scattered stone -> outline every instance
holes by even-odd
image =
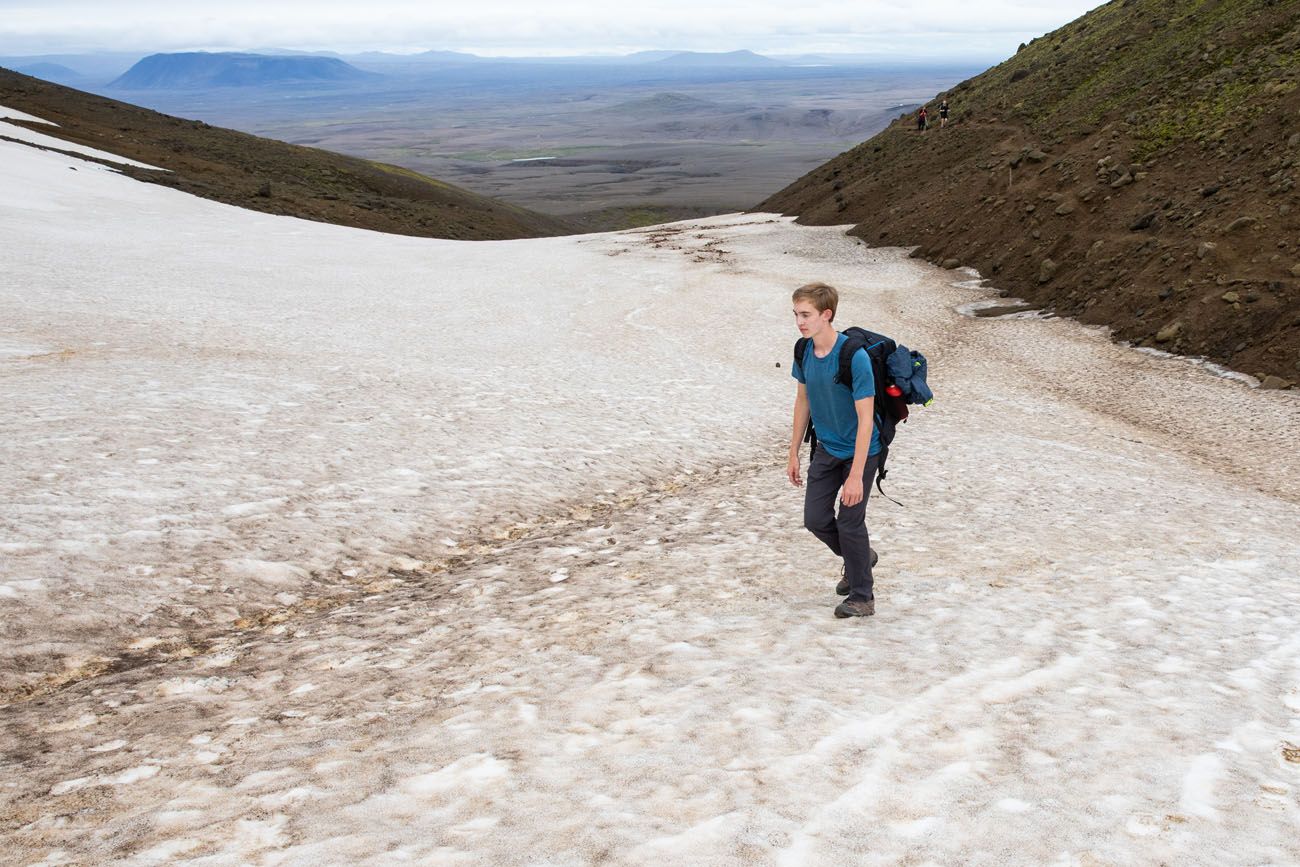
[[[1232,221],[1226,228],[1226,232],[1233,232],[1253,225],[1258,221],[1254,216],[1242,216]]]
[[[951,270],[960,266],[960,260],[953,258],[948,258],[943,260],[942,264],[942,268]]]
[[[1156,342],[1165,343],[1175,339],[1181,333],[1183,326],[1181,321],[1174,321],[1161,328],[1156,335]]]
[[[1232,304],[1240,301],[1240,294],[1234,290],[1229,290],[1220,297],[1222,301]]]
[[[1064,201],[1055,209],[1054,213],[1059,216],[1064,216],[1072,214],[1075,210],[1075,205],[1069,201]]]
[[[1089,260],[1094,256],[1100,254],[1105,243],[1099,239],[1091,245],[1085,255],[1085,260]]]
[[[1041,262],[1038,278],[1038,283],[1045,283],[1052,279],[1060,266],[1049,257]]]
[[[1156,211],[1152,211],[1140,216],[1129,225],[1130,231],[1139,231],[1149,228],[1154,222],[1158,215]]]
[[[1290,270],[1291,275],[1295,277],[1300,278],[1300,263],[1294,264]]]
[[[1300,131],[1290,136],[1287,143],[1288,147],[1293,148],[1300,147]]]
[[[1222,188],[1218,185],[1211,185],[1213,186],[1208,186],[1201,189],[1200,193],[1202,197],[1210,197],[1217,193]]]
[[[1046,153],[1038,149],[1034,149],[1025,154],[1025,158],[1033,162],[1038,163],[1044,161],[1048,157]]]
[[[1289,380],[1273,375],[1267,375],[1260,384],[1260,388],[1266,390],[1283,390],[1290,389],[1294,384]]]
[[[1034,213],[1036,210],[1036,205],[1030,204],[1025,207],[1025,213],[1030,214]]]
[[[1213,242],[1203,242],[1198,245],[1196,253],[1197,258],[1202,260],[1213,255],[1217,249],[1217,244]]]

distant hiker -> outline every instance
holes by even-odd
[[[926,130],[928,118],[926,109],[923,105],[919,111],[917,117],[917,129],[922,132]]]
[[[875,613],[872,570],[876,556],[871,549],[865,518],[866,504],[879,463],[881,440],[874,421],[875,385],[872,364],[865,349],[857,349],[850,358],[852,389],[839,381],[841,348],[848,338],[836,331],[833,322],[838,304],[838,291],[822,282],[799,287],[792,296],[795,321],[803,340],[795,346],[797,359],[791,374],[799,382],[795,399],[787,475],[792,485],[801,486],[799,451],[811,418],[816,437],[809,466],[804,508],[804,526],[843,560],[843,575],[836,592],[848,597],[833,610],[836,617],[870,616]],[[840,502],[837,516],[835,506],[838,493]]]
[[[949,115],[949,107],[946,98],[940,102],[939,110],[941,121],[941,128],[946,127]]]

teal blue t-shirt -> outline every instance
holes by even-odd
[[[832,456],[842,459],[853,458],[859,422],[854,401],[875,395],[874,379],[869,358],[864,349],[857,350],[852,359],[852,394],[848,387],[834,381],[838,371],[841,346],[848,339],[841,333],[832,351],[823,358],[817,358],[811,339],[807,345],[802,363],[795,364],[792,370],[793,377],[805,385],[818,442]],[[873,424],[869,455],[878,454],[881,448],[878,425]]]

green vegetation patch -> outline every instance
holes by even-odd
[[[367,161],[369,165],[390,175],[395,175],[440,189],[445,190],[455,189],[452,185],[420,173],[410,169],[382,162]]]

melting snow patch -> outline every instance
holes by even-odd
[[[1158,358],[1173,359],[1181,360],[1203,369],[1217,377],[1241,383],[1252,388],[1258,388],[1261,381],[1247,374],[1232,370],[1202,357],[1194,356],[1183,356],[1150,347],[1137,347],[1127,342],[1121,342],[1121,344],[1143,354]]]
[[[1214,789],[1223,771],[1222,759],[1213,754],[1204,754],[1195,758],[1184,777],[1180,804],[1180,808],[1185,814],[1211,819],[1217,819],[1218,811],[1214,805]]]
[[[154,765],[144,765],[126,770],[117,776],[107,779],[106,782],[112,785],[130,785],[143,780],[149,779],[157,775],[160,769]]]
[[[1160,824],[1155,818],[1147,816],[1131,816],[1126,825],[1126,830],[1132,835],[1141,837],[1150,836],[1159,833],[1160,829]]]
[[[9,108],[0,104],[0,119],[11,120],[16,120],[39,123],[57,127],[58,124],[23,111]]]
[[[675,835],[650,840],[630,853],[632,863],[691,863],[703,852],[723,850],[728,841],[735,839],[744,825],[745,817],[742,813],[734,812],[714,817],[686,829]]]
[[[89,748],[90,752],[98,753],[115,751],[127,745],[128,741],[117,739],[101,745]]]
[[[138,863],[149,864],[164,864],[173,862],[177,856],[201,846],[203,841],[192,839],[177,839],[163,842],[138,854],[133,860]]]
[[[930,816],[903,823],[897,823],[892,826],[893,830],[902,837],[914,840],[928,835],[941,826],[943,822],[937,817]]]
[[[1033,804],[1014,798],[1006,798],[999,800],[996,804],[997,808],[1004,811],[1012,813],[1022,813],[1032,809]]]
[[[74,860],[68,852],[64,850],[53,850],[46,855],[42,860],[29,864],[28,867],[62,867],[62,865],[71,865],[84,862],[78,860]]]
[[[48,732],[62,732],[71,731],[95,725],[98,721],[98,717],[94,714],[87,713],[61,723],[54,723],[44,729]]]
[[[966,303],[955,307],[955,311],[964,316],[975,318],[1006,319],[1034,319],[1051,318],[1050,314],[1043,310],[1032,307],[1029,303],[1017,298],[995,298]]]
[[[174,696],[204,694],[219,694],[225,691],[229,686],[229,680],[223,677],[214,676],[206,678],[175,678],[164,681],[158,685],[159,694],[165,696]]]
[[[270,513],[283,507],[287,502],[286,498],[281,497],[261,501],[233,504],[222,509],[222,514],[228,517],[243,517]]]
[[[27,358],[51,354],[56,351],[51,346],[20,341],[9,338],[0,337],[0,360],[15,358]]]
[[[236,823],[238,842],[242,847],[259,848],[275,847],[283,844],[283,831],[288,818],[282,814],[277,814],[265,820],[242,820]]]
[[[89,777],[74,779],[61,782],[53,786],[50,790],[50,794],[56,796],[65,794],[85,787],[89,785],[93,782],[93,778]]]
[[[414,795],[433,795],[446,793],[459,788],[479,788],[506,778],[509,774],[509,765],[487,753],[476,753],[467,756],[437,771],[408,779],[403,786],[404,790]]]
[[[109,162],[158,171],[166,171],[160,168],[107,152],[98,150],[33,131],[0,121],[0,135],[19,141],[27,145],[79,155],[91,157]]]
[[[222,565],[233,578],[251,580],[274,584],[296,584],[308,579],[310,575],[307,570],[290,563],[267,561],[252,559],[231,559],[222,561]]]
[[[18,579],[0,583],[0,597],[6,597],[13,598],[19,596],[20,593],[27,593],[40,590],[44,587],[44,579]]]

